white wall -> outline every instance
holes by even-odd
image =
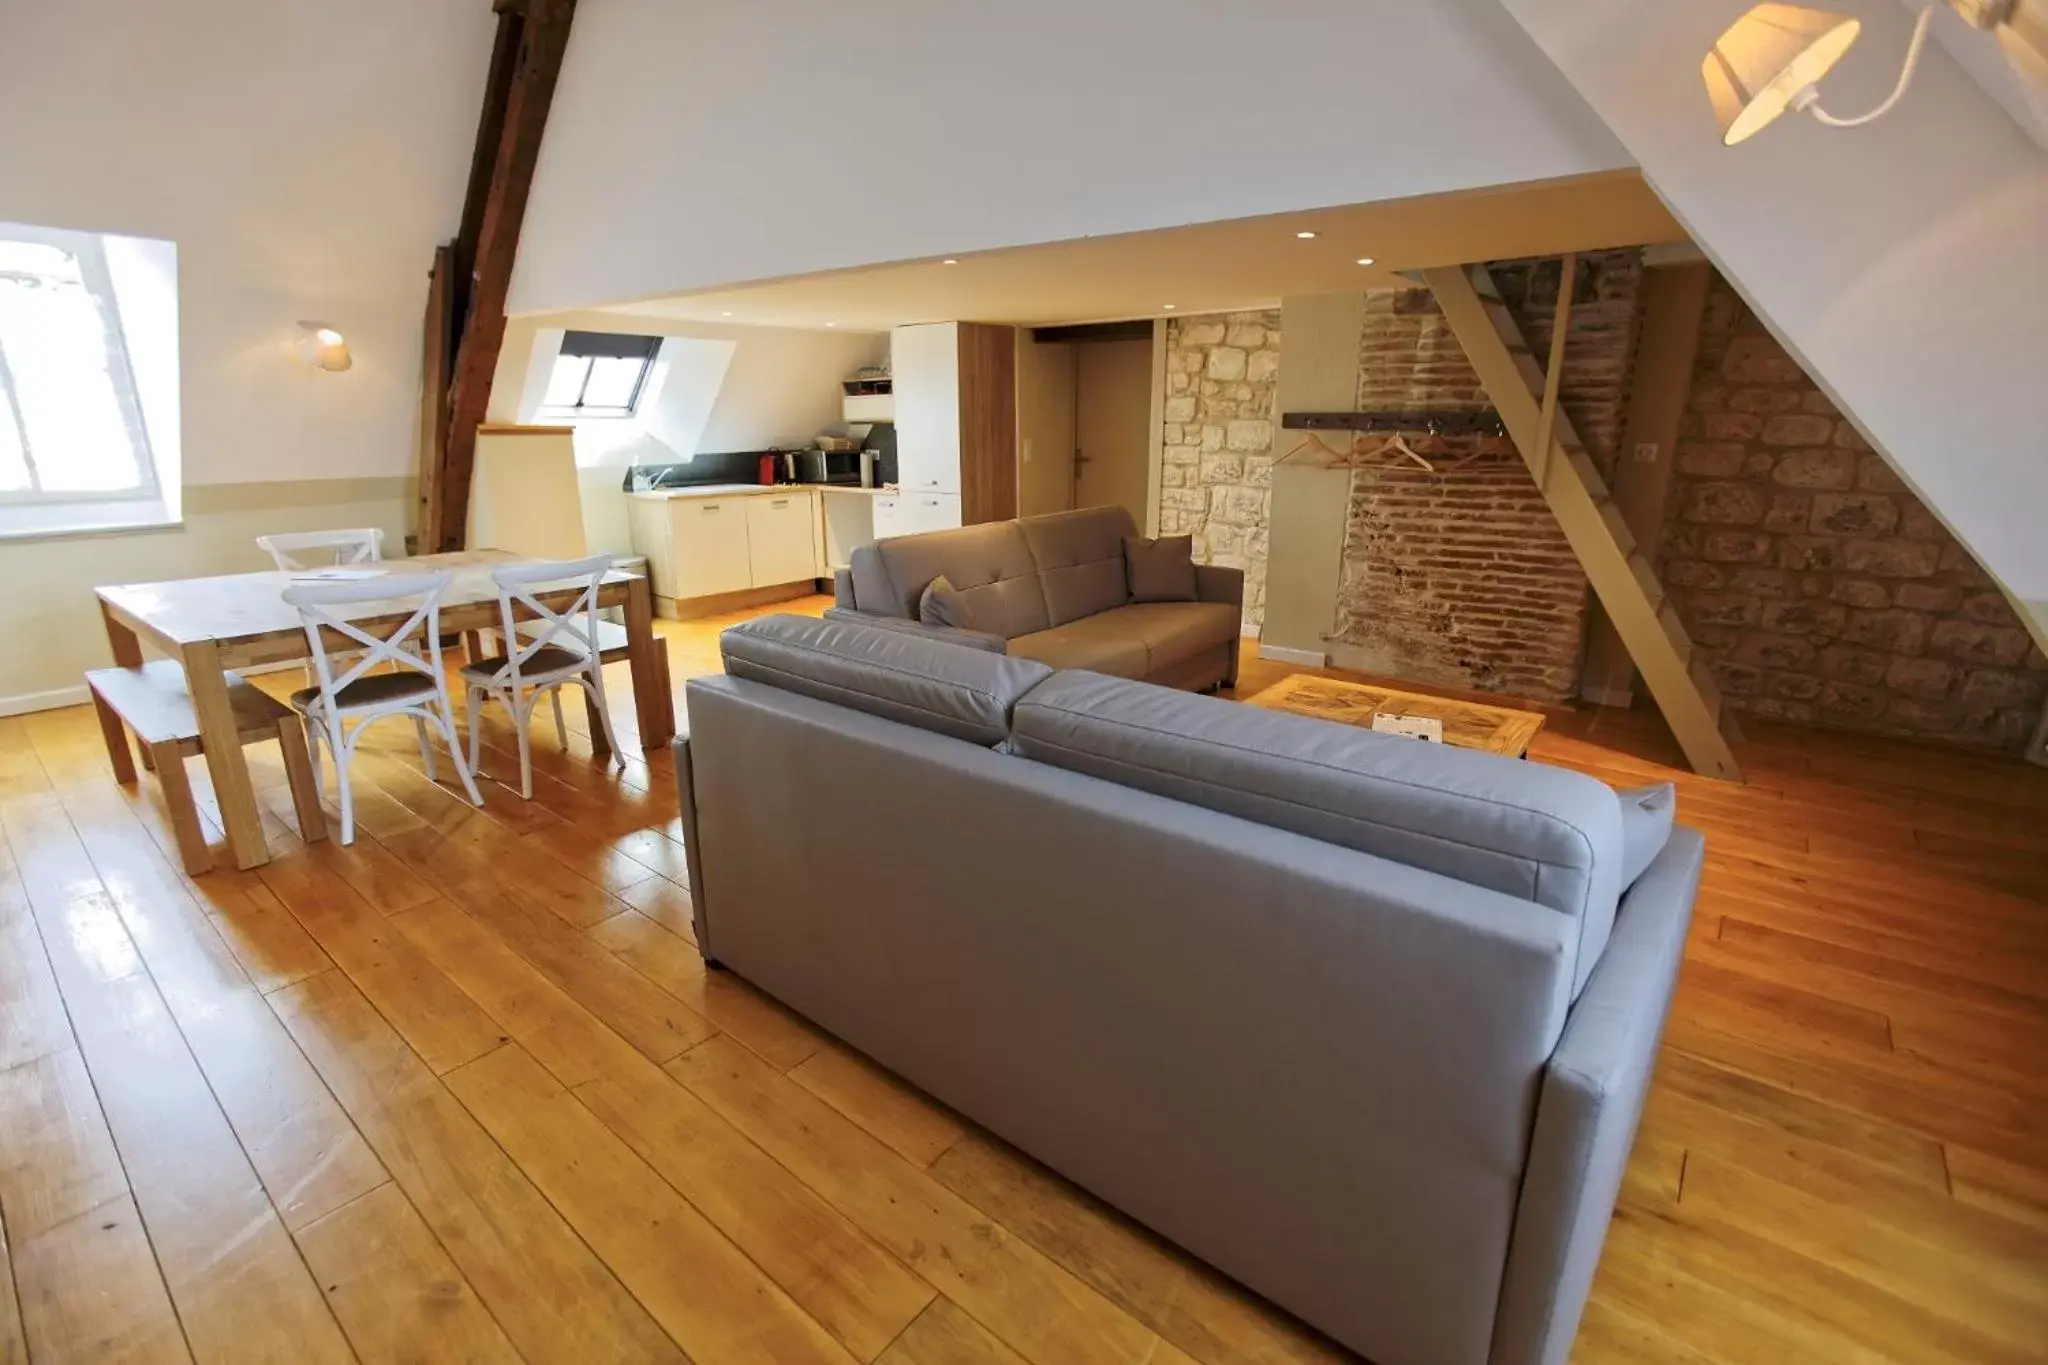
[[[0,35],[0,220],[168,239],[178,247],[186,483],[412,474],[422,309],[432,248],[456,229],[494,24],[488,4],[451,0],[199,0],[147,5],[129,0],[6,1]],[[341,374],[311,372],[293,353],[299,319],[329,321],[349,337],[356,368]]]
[[[897,0],[848,5],[782,0],[730,4],[581,0],[528,210],[511,302],[517,312],[582,307],[809,271],[1530,180],[1627,166],[1624,152],[1494,0],[1273,0],[1261,5],[1191,5],[1182,0],[1049,0],[1013,5]]]
[[[257,533],[377,523],[396,542],[409,516],[425,281],[434,245],[455,234],[495,21],[482,0],[183,0],[171,5],[119,0],[0,1],[0,220],[164,239],[177,247],[184,526],[165,531],[0,542],[0,578],[34,586],[0,606],[0,631],[47,647],[0,654],[0,711],[76,696],[79,671],[108,661],[91,589],[97,584],[264,568]],[[349,337],[356,366],[343,374],[310,371],[294,351],[300,319],[330,321]]]
[[[1649,5],[1633,0],[1506,0],[1506,5],[1628,147],[1659,194],[1770,327],[1986,567],[2048,624],[2048,434],[2040,393],[2048,368],[2048,156],[1939,46],[1930,45],[1910,93],[1888,117],[1862,129],[1836,130],[1790,115],[1735,149],[1721,147],[1697,70],[1706,49],[1747,0]],[[1837,114],[1857,114],[1877,103],[1896,77],[1912,18],[1895,0],[1842,0],[1864,25],[1861,41],[1824,84],[1825,104]]]

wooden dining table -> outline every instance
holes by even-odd
[[[272,571],[96,588],[115,663],[132,668],[144,662],[144,640],[182,664],[201,730],[201,741],[232,856],[238,868],[249,869],[269,861],[257,803],[229,699],[228,676],[230,670],[311,659],[311,647],[297,609],[285,603],[281,593],[296,579],[292,573]],[[599,605],[623,607],[640,740],[644,752],[666,743],[676,731],[664,645],[652,628],[652,599],[646,577],[614,569],[601,583]],[[454,576],[439,605],[442,635],[501,629],[499,595],[491,571],[527,561],[525,556],[485,549],[379,561],[375,567],[397,575],[450,571]],[[388,637],[408,621],[412,605],[371,601],[333,610],[367,633]],[[536,598],[559,610],[574,600],[585,580],[529,590]],[[353,643],[333,633],[335,651],[354,648]]]

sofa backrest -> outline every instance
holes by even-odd
[[[1614,791],[1593,778],[1555,768],[1416,741],[1086,672],[1061,672],[1033,689],[1013,709],[1011,750],[1024,756],[1365,852],[1545,906],[1577,920],[1574,990],[1583,984],[1610,935],[1620,893],[1623,858],[1622,816]]]
[[[867,614],[916,619],[922,590],[941,573],[961,592],[975,629],[1012,639],[1127,604],[1129,600],[1123,538],[1136,533],[1129,512],[1121,507],[1103,507],[892,538],[854,549],[849,560],[856,609]]]
[[[1132,518],[1124,507],[1114,506],[1083,509],[1022,519],[1017,523],[1028,545],[1042,585],[1050,626],[1058,626],[1125,605],[1130,601],[1123,541],[1136,533]]]
[[[911,636],[898,630],[791,615],[760,617],[721,633],[720,646],[727,673],[981,745],[995,745],[1007,739],[1011,709],[1021,696],[1053,673],[1043,663]]]
[[[917,618],[919,597],[933,579],[942,573],[963,596],[975,629],[1011,638],[1045,629],[1049,624],[1037,569],[1019,522],[1005,521],[887,539],[853,550],[850,560],[858,609],[873,614]]]

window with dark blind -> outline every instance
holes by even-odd
[[[593,332],[567,331],[552,368],[541,406],[541,415],[561,419],[624,417],[633,415],[662,341],[659,337]]]

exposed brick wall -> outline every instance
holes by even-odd
[[[1354,475],[1332,656],[1338,663],[1415,680],[1562,702],[1576,694],[1587,606],[1586,577],[1515,448],[1505,439],[1462,438],[1435,444],[1439,473],[1380,462]],[[1640,255],[1629,250],[1581,257],[1560,392],[1561,405],[1603,471],[1610,469],[1625,417],[1641,288]],[[1477,410],[1491,404],[1429,290],[1370,293],[1360,351],[1359,409]],[[1534,350],[1547,355],[1560,272],[1554,261],[1497,264],[1491,272]]]
[[[1716,277],[1710,293],[1660,550],[1660,574],[1732,707],[1752,714],[1874,733],[1928,737],[2019,752],[2037,722],[2048,668],[2002,593],[1770,336],[1725,281]]]
[[[1265,311],[1173,319],[1168,326],[1160,530],[1163,535],[1192,534],[1195,560],[1245,570],[1244,623],[1253,632],[1263,623],[1275,392],[1281,340],[1279,312]]]

